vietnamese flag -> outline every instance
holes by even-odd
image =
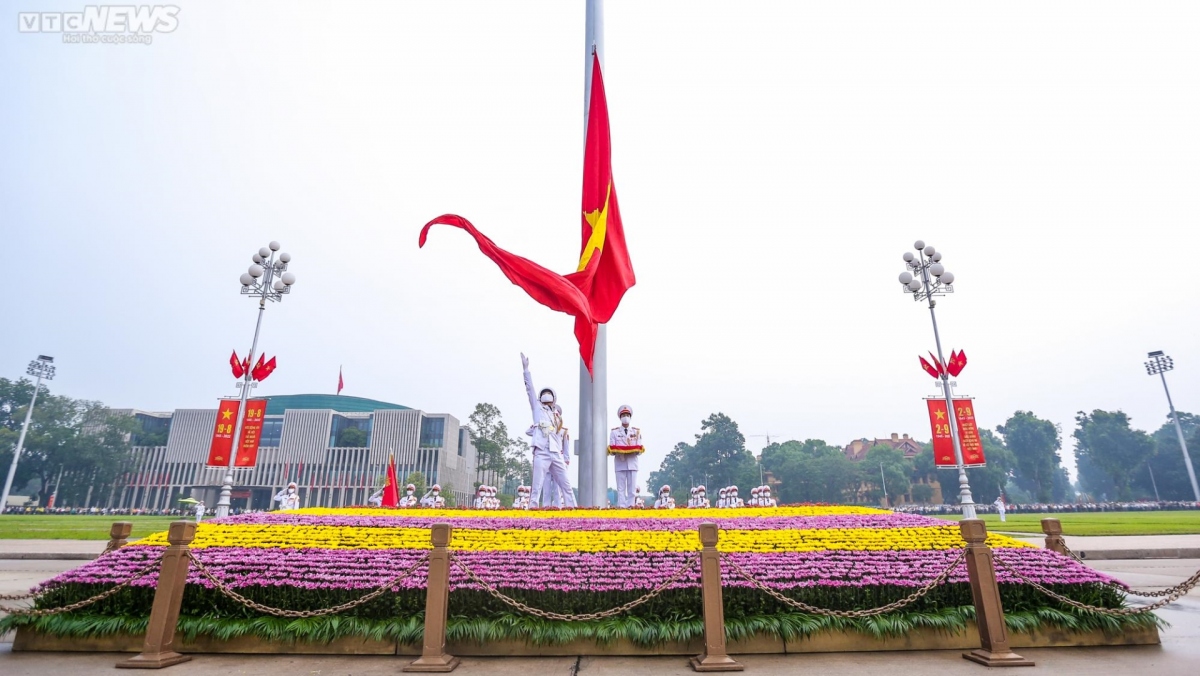
[[[593,49],[592,82],[585,149],[582,206],[582,245],[577,272],[567,276],[588,297],[594,320],[598,323],[608,323],[615,312],[624,294],[636,281],[625,240],[612,173],[610,125],[601,68],[598,57]]]
[[[230,365],[235,378],[242,378],[244,374],[242,363],[238,358],[234,350],[230,359]]]
[[[593,73],[586,141],[581,221],[582,227],[582,244],[576,270],[566,275],[561,275],[527,259],[500,248],[463,217],[452,214],[437,217],[425,225],[419,237],[419,246],[424,247],[430,227],[435,224],[445,224],[463,229],[474,238],[482,253],[495,262],[510,281],[524,290],[537,302],[553,310],[572,315],[575,319],[574,331],[585,367],[591,372],[598,324],[608,322],[615,312],[626,290],[634,285],[635,278],[625,241],[611,169],[611,143],[607,105],[598,57],[593,52]]]
[[[398,507],[399,494],[398,496],[398,483],[395,460],[393,454],[389,452],[389,463],[387,469],[387,476],[382,498],[382,507]]]
[[[271,359],[266,361],[257,371],[256,375],[254,376],[256,380],[263,381],[276,369],[276,359],[273,355]]]

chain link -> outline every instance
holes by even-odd
[[[721,556],[739,575],[758,589],[787,605],[812,614],[845,618],[855,618],[868,617],[885,614],[904,607],[924,596],[947,580],[952,572],[964,562],[968,551],[964,548],[950,565],[930,582],[913,593],[899,600],[874,609],[842,611],[819,608],[791,598],[767,586],[748,573],[726,553]]]
[[[100,601],[113,595],[127,587],[133,582],[153,571],[161,564],[161,555],[121,583],[88,599],[82,600],[64,607],[49,609],[19,608],[0,606],[0,610],[14,615],[45,616],[74,611]],[[36,594],[24,595],[24,598],[36,598]],[[11,599],[11,595],[4,598],[11,600],[21,600],[19,599]]]
[[[1166,597],[1188,584],[1186,580],[1185,582],[1175,586],[1156,591],[1139,591],[1132,589],[1121,583],[1117,582],[1105,582],[1104,584],[1115,588],[1125,593],[1141,597],[1153,598],[1158,597]],[[1087,566],[1088,562],[1071,550],[1064,540],[1060,543],[1067,555],[1076,561]]]
[[[198,572],[213,584],[222,594],[251,609],[265,614],[288,618],[308,618],[340,613],[371,601],[385,593],[393,586],[410,575],[428,560],[428,553],[423,556],[408,569],[384,583],[371,592],[355,600],[325,609],[300,611],[276,608],[258,603],[240,594],[223,583],[205,566],[198,559],[193,552],[189,551],[189,557],[196,566]]]
[[[645,603],[658,596],[681,578],[700,560],[698,555],[692,557],[674,574],[666,579],[651,591],[639,598],[612,609],[600,612],[581,614],[562,614],[531,607],[504,594],[477,575],[452,553],[451,559],[470,579],[481,586],[492,596],[522,612],[547,619],[565,621],[586,621],[602,619],[618,615]]]
[[[1000,566],[1035,589],[1052,598],[1068,605],[1082,610],[1110,616],[1124,616],[1140,614],[1152,611],[1165,606],[1186,594],[1200,582],[1200,569],[1183,583],[1176,586],[1170,594],[1162,600],[1149,605],[1137,607],[1128,607],[1116,609],[1106,608],[1084,604],[1057,593],[1034,581],[997,557],[992,557]]]

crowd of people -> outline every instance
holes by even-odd
[[[1084,513],[1195,510],[1200,509],[1200,503],[1193,501],[1139,501],[1135,502],[1042,503],[1004,503],[1003,509],[1007,514],[1020,513],[1042,514],[1047,513]],[[907,504],[896,507],[894,511],[927,515],[945,515],[961,513],[961,507],[957,504]],[[995,504],[976,504],[976,513],[997,513],[1001,509]]]

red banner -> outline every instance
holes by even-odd
[[[957,428],[965,467],[981,467],[986,465],[983,448],[973,410],[973,400],[968,398],[954,400]],[[946,401],[942,399],[926,399],[933,437],[932,441],[935,465],[939,467],[957,467],[947,413]]]
[[[267,399],[252,399],[247,401],[247,406],[241,434],[241,439],[235,465],[237,467],[253,467],[256,463],[265,412],[267,405]]]
[[[220,401],[207,464],[211,466],[227,467],[232,447],[232,441],[237,414],[240,404],[238,400],[226,400]]]

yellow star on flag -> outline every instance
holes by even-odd
[[[602,251],[606,232],[608,208],[612,185],[610,180],[606,193],[605,201],[602,208],[591,212],[585,212],[584,217],[591,227],[592,231],[581,255],[577,271],[583,271],[587,266],[595,252]]]
[[[945,411],[939,410],[934,411],[936,417],[940,420],[945,419]]]
[[[231,410],[223,410],[222,413],[223,419],[227,420],[231,418],[232,412]]]

